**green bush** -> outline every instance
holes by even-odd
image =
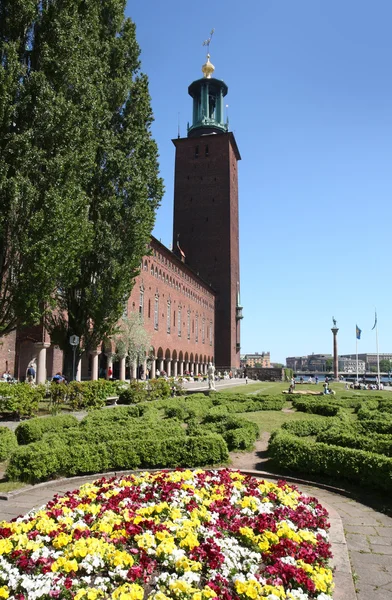
[[[132,380],[128,386],[120,391],[119,396],[118,403],[127,405],[131,404],[135,404],[146,401],[148,399],[148,395],[147,388],[145,383],[141,381]]]
[[[12,413],[12,415],[19,417],[29,417],[38,411],[39,404],[45,397],[45,386],[41,385],[36,386],[26,383],[8,384],[10,383],[1,383],[0,396],[2,396],[0,406],[1,413]]]
[[[8,459],[11,454],[18,446],[17,439],[14,432],[7,427],[0,427],[0,461],[4,461],[4,460]]]
[[[370,452],[392,457],[392,435],[380,437],[376,435],[370,436],[363,435],[353,432],[348,432],[338,428],[333,428],[326,431],[320,432],[317,437],[317,441],[331,445],[364,450]]]
[[[78,423],[76,417],[69,415],[60,415],[60,416],[36,418],[20,424],[17,428],[15,432],[17,440],[20,445],[28,444],[39,440],[48,432],[59,432],[72,427],[77,427]]]
[[[341,408],[341,404],[336,400],[332,400],[328,397],[318,398],[310,397],[312,398],[299,398],[297,397],[293,399],[293,405],[298,411],[313,414],[317,414],[325,416],[336,416],[339,412]]]
[[[148,392],[148,399],[152,401],[153,400],[158,400],[170,397],[171,393],[171,388],[169,382],[163,378],[148,380],[147,386]]]
[[[289,421],[283,424],[282,427],[284,430],[290,433],[299,437],[314,436],[327,429],[337,422],[336,419],[327,417],[324,419],[314,419],[294,421]]]
[[[371,418],[363,419],[358,422],[358,427],[360,432],[367,433],[373,432],[374,433],[379,433],[392,434],[392,420],[387,419],[383,417],[381,413],[378,413],[378,418]]]
[[[228,416],[223,416],[212,420],[207,417],[204,422],[200,427],[201,430],[206,431],[212,431],[221,435],[226,442],[230,451],[248,449],[252,448],[259,434],[259,429],[256,423],[247,420],[240,417]]]
[[[356,449],[333,446],[299,438],[281,429],[275,431],[270,438],[269,449],[270,455],[281,467],[304,473],[318,473],[334,477],[347,479],[364,485],[384,490],[388,492],[392,492],[392,458]]]
[[[168,467],[175,466],[190,467],[220,464],[227,462],[228,458],[227,446],[221,436],[212,433],[208,433],[200,436],[194,436],[183,439],[166,439],[112,440],[105,443],[95,443],[87,441],[67,446],[60,440],[49,443],[43,441],[20,447],[12,454],[6,474],[9,479],[23,481],[32,483],[49,479],[58,476],[68,476],[123,469]]]

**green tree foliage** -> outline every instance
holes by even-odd
[[[325,362],[325,366],[326,372],[329,372],[333,370],[333,359],[331,358],[327,358]]]
[[[76,45],[78,32],[71,14],[62,24],[56,16],[58,2],[31,0],[0,0],[0,196],[1,202],[0,223],[0,337],[21,324],[38,322],[44,305],[52,299],[57,279],[61,278],[68,286],[78,274],[80,253],[92,238],[92,229],[86,218],[91,173],[95,163],[97,121],[91,108],[98,95],[91,80],[83,75],[92,69],[88,65],[93,60],[83,37]],[[77,13],[83,2],[62,2]],[[86,98],[85,90],[91,93],[91,99]]]
[[[390,360],[384,359],[382,360],[380,360],[379,364],[381,373],[382,372],[387,372],[391,370],[392,368],[392,363]]]
[[[2,55],[0,120],[2,139],[0,191],[8,199],[2,216],[13,218],[7,227],[5,218],[0,221],[0,268],[3,263],[2,296],[15,314],[39,316],[40,308],[49,295],[58,310],[47,311],[45,323],[53,339],[65,352],[66,363],[73,364],[69,336],[76,333],[81,339],[84,351],[96,347],[113,329],[123,310],[124,301],[128,298],[148,242],[163,189],[162,182],[158,176],[157,149],[150,132],[152,117],[147,78],[141,73],[134,24],[124,17],[125,0],[0,0]]]

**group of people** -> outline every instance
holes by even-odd
[[[14,379],[10,371],[8,370],[9,371],[5,371],[2,376],[2,380],[5,382],[11,383],[15,380]]]

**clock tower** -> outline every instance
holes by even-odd
[[[203,77],[191,83],[187,91],[193,100],[192,124],[188,126],[187,137],[172,140],[176,148],[175,163],[173,241],[173,250],[181,253],[190,267],[216,290],[215,337],[215,364],[218,369],[234,369],[240,367],[240,322],[242,318],[242,308],[240,304],[239,235],[238,194],[238,162],[241,158],[234,136],[224,119],[224,98],[228,91],[227,85],[221,80],[212,77],[214,68],[207,53],[207,62],[202,66]]]

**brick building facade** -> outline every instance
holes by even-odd
[[[152,236],[149,253],[143,258],[140,273],[136,278],[125,313],[140,312],[145,328],[151,335],[150,377],[154,377],[157,369],[174,376],[187,372],[206,373],[210,361],[223,370],[240,368],[240,324],[243,309],[240,305],[238,194],[238,180],[237,163],[240,157],[234,136],[223,121],[223,98],[228,90],[223,81],[211,78],[214,69],[208,59],[203,68],[204,78],[193,82],[188,90],[193,99],[193,121],[186,138],[173,140],[176,147],[174,200],[173,253]],[[34,358],[37,363],[37,381],[43,381],[62,369],[62,351],[53,344],[42,326],[24,329],[8,336],[0,350],[0,370],[8,369],[20,379],[24,379],[28,365]],[[110,342],[87,355],[83,355],[78,368],[77,379],[97,378],[113,366],[114,375],[122,379],[136,376],[137,365],[133,364],[127,374],[125,358],[113,365],[114,346]],[[147,357],[140,358],[145,373],[147,368]]]

